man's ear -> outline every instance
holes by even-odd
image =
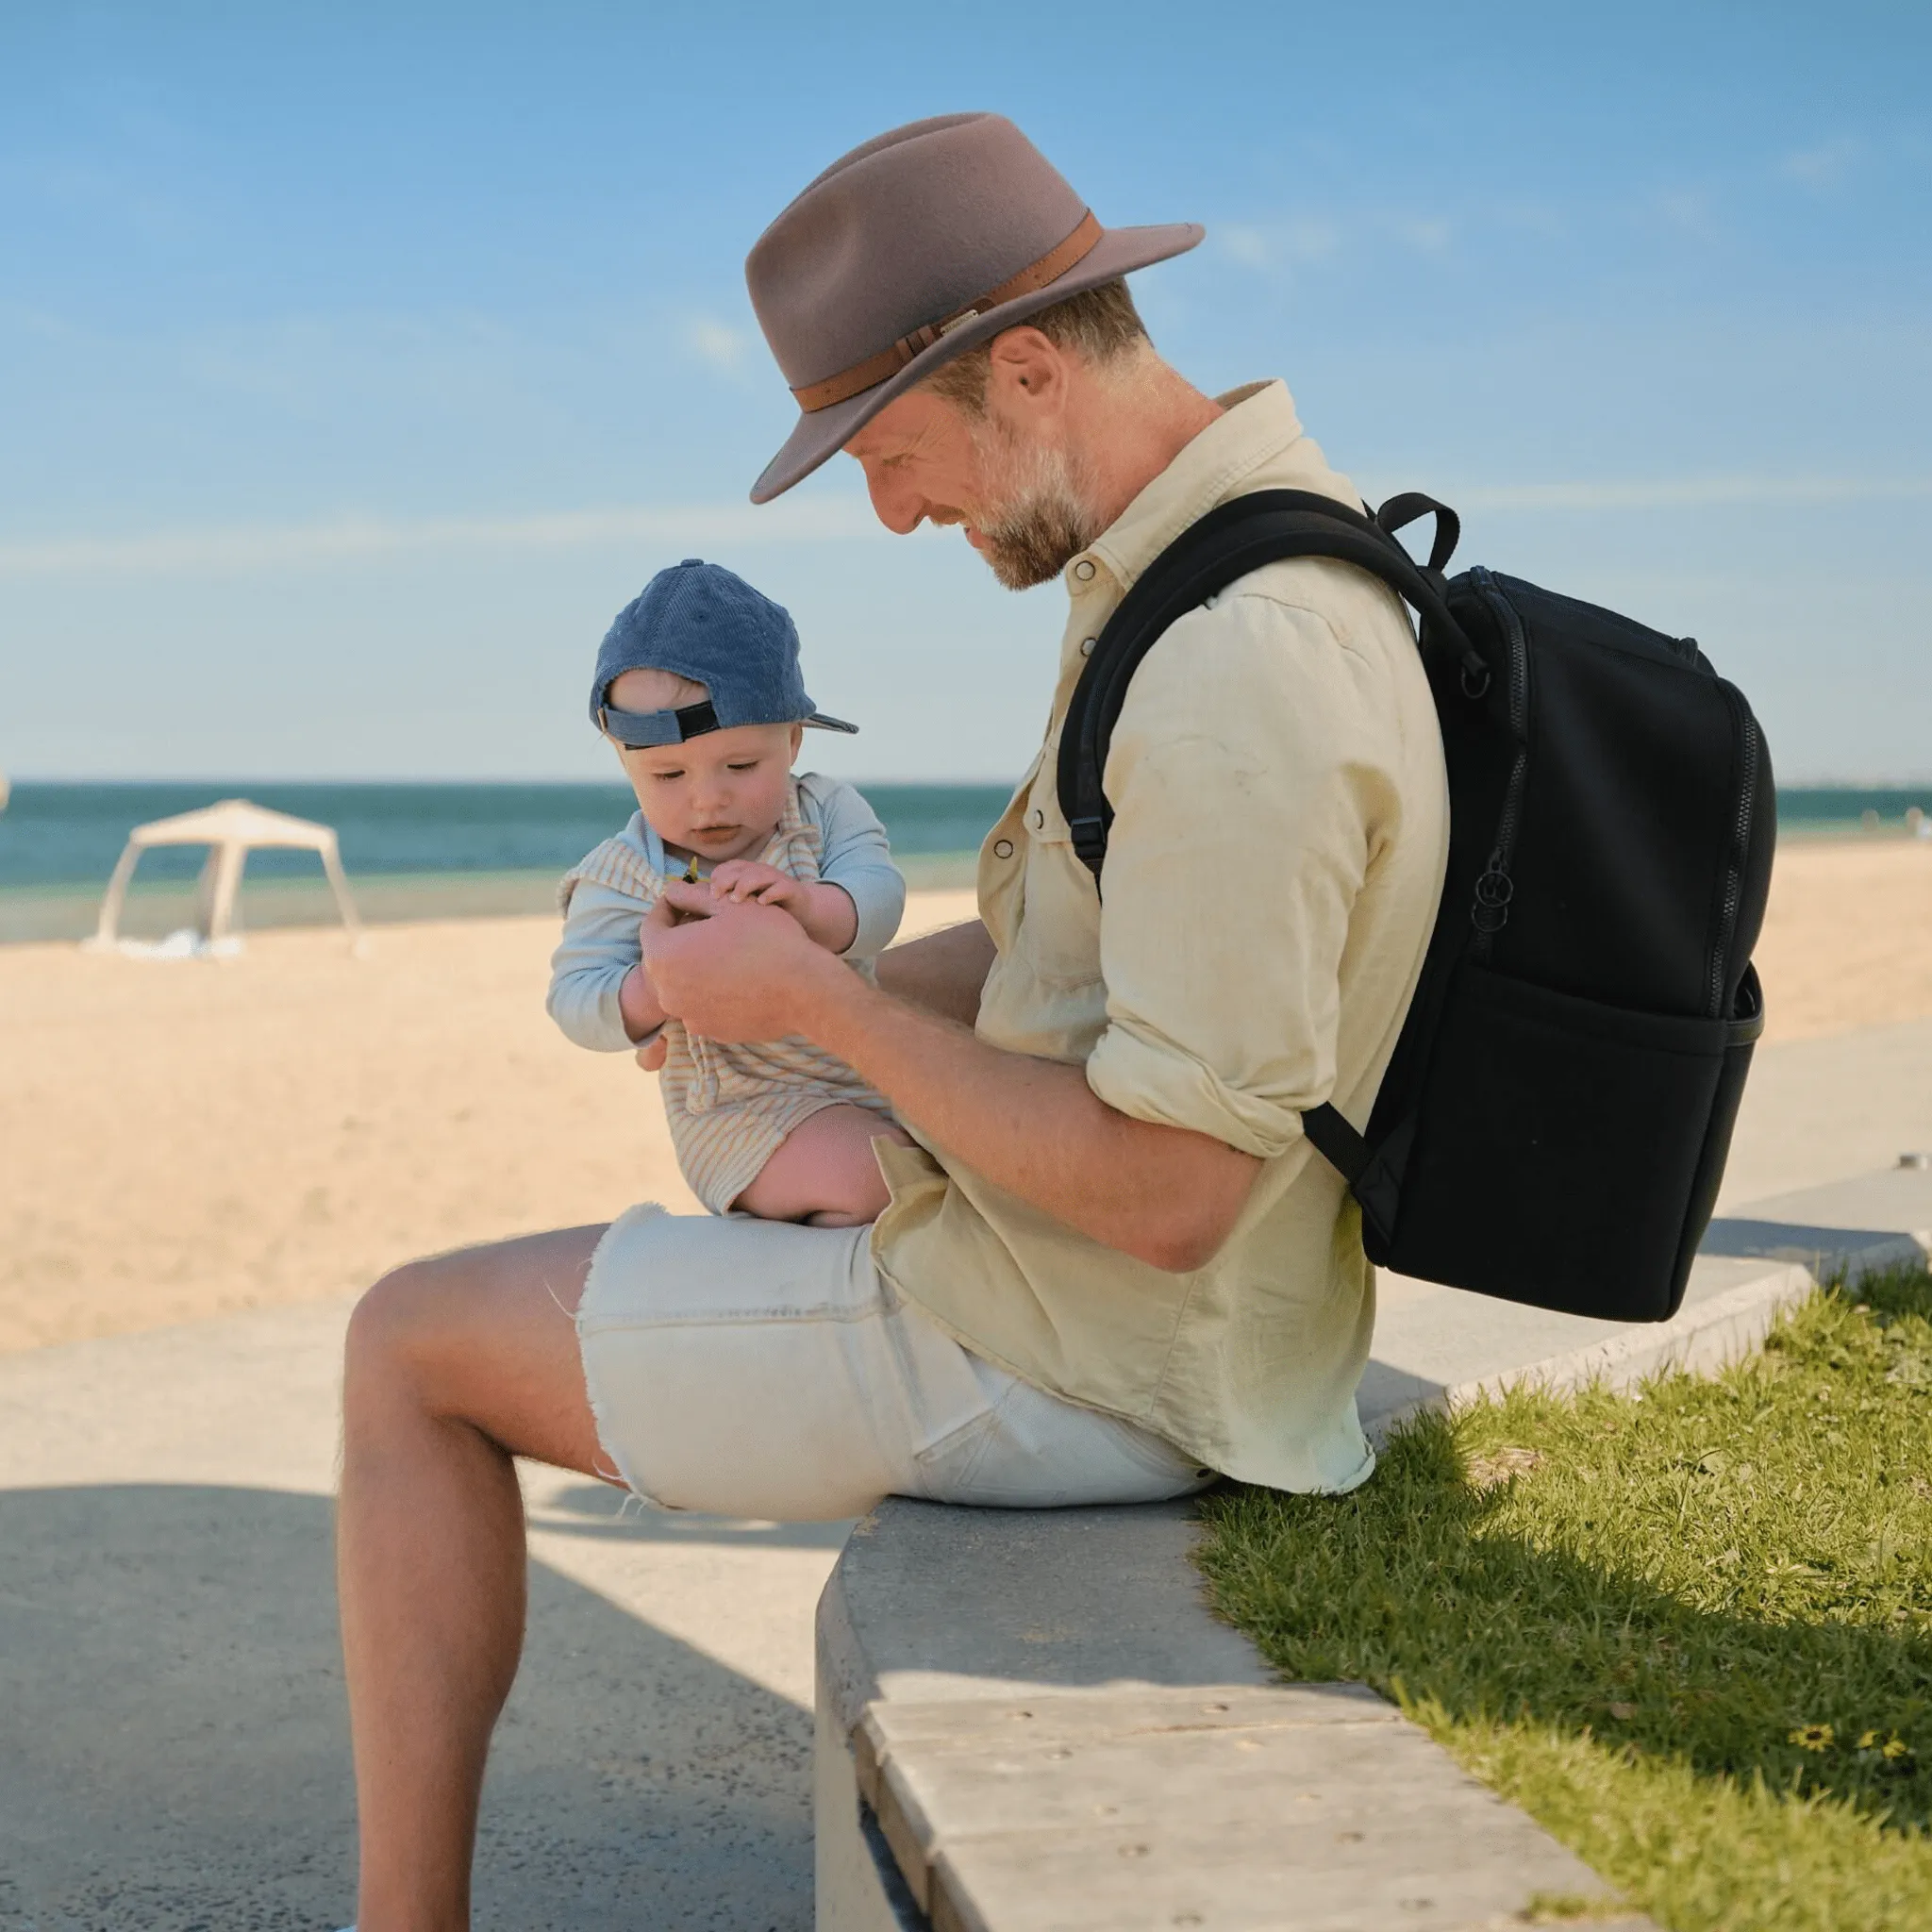
[[[804,725],[795,722],[791,727],[791,756],[795,761],[802,748]]]
[[[997,335],[991,343],[987,393],[988,408],[1010,420],[1058,413],[1065,406],[1069,372],[1065,353],[1038,328],[1023,323]]]

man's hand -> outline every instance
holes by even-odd
[[[773,1040],[796,1032],[802,994],[823,974],[852,976],[811,939],[797,921],[767,906],[714,897],[708,885],[670,882],[641,926],[641,963],[658,1005],[694,1032],[724,1042]]]

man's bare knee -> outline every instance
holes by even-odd
[[[344,1403],[379,1391],[410,1391],[422,1398],[425,1371],[440,1344],[447,1343],[453,1267],[461,1257],[448,1255],[411,1261],[391,1271],[362,1294],[351,1315],[344,1348]]]
[[[505,1445],[575,1467],[567,1457],[584,1451],[578,1434],[591,1441],[573,1315],[601,1227],[587,1227],[517,1239],[410,1261],[387,1274],[363,1294],[351,1317],[346,1343],[343,1396],[345,1429],[352,1438],[401,1415],[468,1424]],[[576,1434],[565,1424],[582,1422]]]

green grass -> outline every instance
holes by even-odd
[[[1634,1393],[1515,1394],[1448,1419],[1424,1417],[1395,1437],[1370,1485],[1339,1500],[1231,1488],[1206,1498],[1201,1562],[1219,1607],[1291,1679],[1362,1679],[1396,1700],[1475,1774],[1531,1813],[1635,1903],[1675,1932],[1840,1932],[1932,1927],[1932,1277],[1913,1272],[1820,1294],[1780,1324],[1761,1355],[1709,1380],[1672,1374]]]

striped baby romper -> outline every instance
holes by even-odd
[[[668,1058],[660,1074],[660,1089],[679,1165],[693,1192],[713,1213],[725,1214],[790,1133],[810,1115],[835,1105],[858,1105],[891,1120],[891,1106],[845,1063],[800,1037],[753,1043],[727,1043],[691,1034],[675,1018],[663,1024]],[[580,882],[592,882],[633,900],[641,919],[660,895],[665,877],[627,840],[611,838],[598,846],[566,874],[558,889],[559,909],[568,917],[572,896]],[[758,859],[808,883],[820,879],[821,832],[801,813],[797,781],[788,784],[784,815]],[[870,960],[853,966],[870,976]]]

